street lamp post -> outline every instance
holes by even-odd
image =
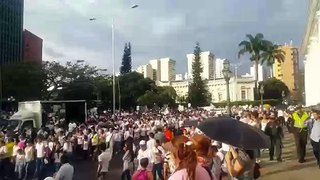
[[[113,88],[112,101],[113,103],[112,108],[113,118],[115,118],[116,104],[116,85],[115,68],[115,20],[113,17],[112,22],[111,29],[112,43],[111,41],[112,49],[112,66]],[[130,7],[132,9],[138,8],[140,6],[135,4]],[[94,18],[95,17],[89,19],[90,21],[94,21],[98,19]],[[119,110],[120,112],[120,109]]]
[[[231,116],[231,112],[230,99],[230,92],[229,83],[231,74],[230,67],[230,62],[226,59],[225,61],[224,59],[223,65],[223,69],[222,71],[224,78],[226,82],[227,99],[227,113],[230,117]]]
[[[261,108],[263,108],[263,100],[264,90],[264,86],[262,83],[260,86],[260,90],[261,104]]]

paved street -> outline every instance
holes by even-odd
[[[295,146],[292,134],[288,134],[286,133],[284,141],[283,157],[284,161],[280,163],[275,161],[271,162],[269,161],[268,152],[263,153],[262,166],[262,175],[261,180],[280,180],[278,179],[285,180],[320,180],[320,170],[316,164],[315,159],[312,153],[312,149],[310,144],[308,144],[306,163],[301,164],[297,162]]]
[[[320,180],[320,169],[316,165],[315,160],[312,153],[310,144],[308,145],[307,156],[307,162],[303,164],[299,164],[296,159],[295,147],[293,139],[292,134],[286,134],[284,141],[284,148],[283,157],[284,161],[280,163],[276,162],[277,161],[270,162],[268,156],[268,151],[264,152],[262,160],[262,175],[261,180]],[[76,175],[75,180],[81,180],[92,179],[95,177],[96,163],[90,162],[82,162],[80,163],[76,163]],[[112,159],[110,166],[110,172],[107,179],[117,180],[120,179],[122,163],[121,155],[117,155]]]

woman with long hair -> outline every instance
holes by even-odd
[[[130,168],[132,168],[132,164],[134,159],[133,144],[132,142],[128,141],[124,143],[124,149],[125,153],[122,159],[123,159],[123,171],[121,176],[121,180],[130,180],[131,178]]]
[[[178,137],[174,137],[171,141],[172,146],[171,151],[171,158],[173,158],[176,167],[174,172],[169,178],[169,180],[174,180],[178,179],[185,180],[211,180],[211,178],[208,173],[202,166],[198,164],[197,160],[197,156],[195,150],[194,152],[195,148],[194,144],[186,137],[184,136],[176,136]]]
[[[199,134],[194,134],[191,139],[192,142],[195,146],[195,151],[197,156],[197,160],[200,165],[207,170],[207,171],[212,178],[211,168],[212,168],[213,161],[213,157],[211,152],[210,154],[211,147],[211,143],[210,139],[203,135]]]

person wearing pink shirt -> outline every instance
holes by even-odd
[[[196,156],[194,145],[187,137],[183,136],[177,136],[172,139],[169,146],[170,146],[171,157],[174,161],[175,166],[176,168],[175,170],[169,178],[168,180],[174,180],[178,179],[183,180],[217,180],[211,178],[207,170],[200,165],[197,161],[197,154]]]

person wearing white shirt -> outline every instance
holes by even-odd
[[[109,150],[108,152],[107,149],[106,144],[101,144],[101,148],[100,146],[102,152],[98,157],[98,162],[97,177],[98,175],[99,179],[104,180],[106,176],[107,172],[109,172],[109,164],[112,157],[112,155]]]
[[[36,167],[35,174],[38,175],[42,171],[44,164],[45,149],[45,145],[43,141],[42,142],[42,138],[37,138],[37,142],[35,146],[36,156]]]
[[[285,125],[285,121],[284,114],[283,110],[279,109],[277,112],[277,116],[278,120],[283,127]]]
[[[154,138],[154,133],[150,132],[152,133],[149,133],[149,140],[147,142],[147,148],[148,150],[152,150],[155,146],[156,144],[156,140]]]
[[[130,136],[130,132],[127,128],[124,132],[124,140],[126,141]]]
[[[136,140],[140,139],[140,128],[137,126],[135,126],[133,132],[134,130],[134,139]]]
[[[118,132],[120,131],[116,129],[113,134],[113,136],[114,148],[113,148],[116,153],[116,154],[120,152],[121,148],[121,144],[122,136],[120,132]]]
[[[140,130],[140,135],[141,139],[146,140],[146,131],[147,133],[146,125],[143,125]]]
[[[72,121],[72,123],[71,121],[68,125],[68,132],[73,132],[73,130],[77,127],[76,123]]]
[[[141,140],[139,144],[140,145],[140,149],[139,149],[137,157],[138,163],[138,170],[141,169],[140,160],[144,158],[148,158],[149,162],[147,169],[148,171],[152,171],[153,169],[154,158],[153,155],[152,151],[148,149],[147,148],[146,142],[143,140]]]

